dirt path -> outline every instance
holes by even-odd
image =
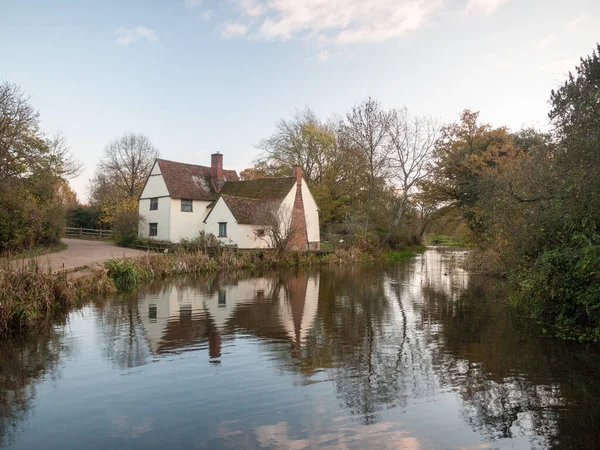
[[[140,256],[146,253],[145,251],[123,248],[107,242],[64,238],[62,241],[69,246],[68,248],[59,252],[41,256],[35,258],[42,267],[50,267],[53,271],[66,270],[72,269],[84,266],[93,266],[115,258]],[[13,264],[17,265],[25,263],[27,259],[13,261]]]

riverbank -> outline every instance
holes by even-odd
[[[306,252],[291,252],[280,254],[273,252],[240,252],[223,250],[213,257],[203,252],[149,253],[136,257],[112,259],[99,268],[87,268],[71,272],[54,272],[34,262],[16,267],[10,264],[1,264],[0,269],[0,336],[25,331],[44,321],[51,320],[55,314],[78,306],[93,296],[104,296],[132,290],[146,283],[182,275],[234,270],[270,269],[370,262],[384,258],[386,254],[374,255],[355,249],[340,249],[330,253]],[[406,259],[411,257],[406,251],[401,258]]]

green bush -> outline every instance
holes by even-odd
[[[113,238],[118,245],[125,247],[135,247],[138,240],[139,228],[143,221],[143,219],[137,212],[127,211],[118,214],[113,225],[112,232],[113,230]]]
[[[600,245],[586,245],[582,247],[564,247],[543,252],[529,268],[518,268],[512,273],[513,294],[511,298],[514,303],[525,310],[529,315],[560,328],[565,329],[584,326],[596,329],[600,328]]]
[[[415,257],[416,255],[414,252],[410,251],[390,251],[385,254],[387,260],[391,262],[402,262]]]

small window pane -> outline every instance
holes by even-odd
[[[191,200],[186,200],[182,199],[181,202],[181,211],[184,212],[193,212],[193,201]]]
[[[150,210],[157,210],[158,208],[158,198],[151,198],[150,201]]]
[[[157,223],[150,223],[149,226],[149,236],[157,236]]]
[[[219,237],[227,237],[227,223],[219,223]]]

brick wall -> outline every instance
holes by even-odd
[[[305,217],[304,205],[302,195],[302,168],[298,166],[293,168],[293,174],[296,179],[296,195],[293,208],[291,222],[291,231],[294,233],[290,241],[290,248],[294,250],[308,250],[308,242],[307,229]]]

